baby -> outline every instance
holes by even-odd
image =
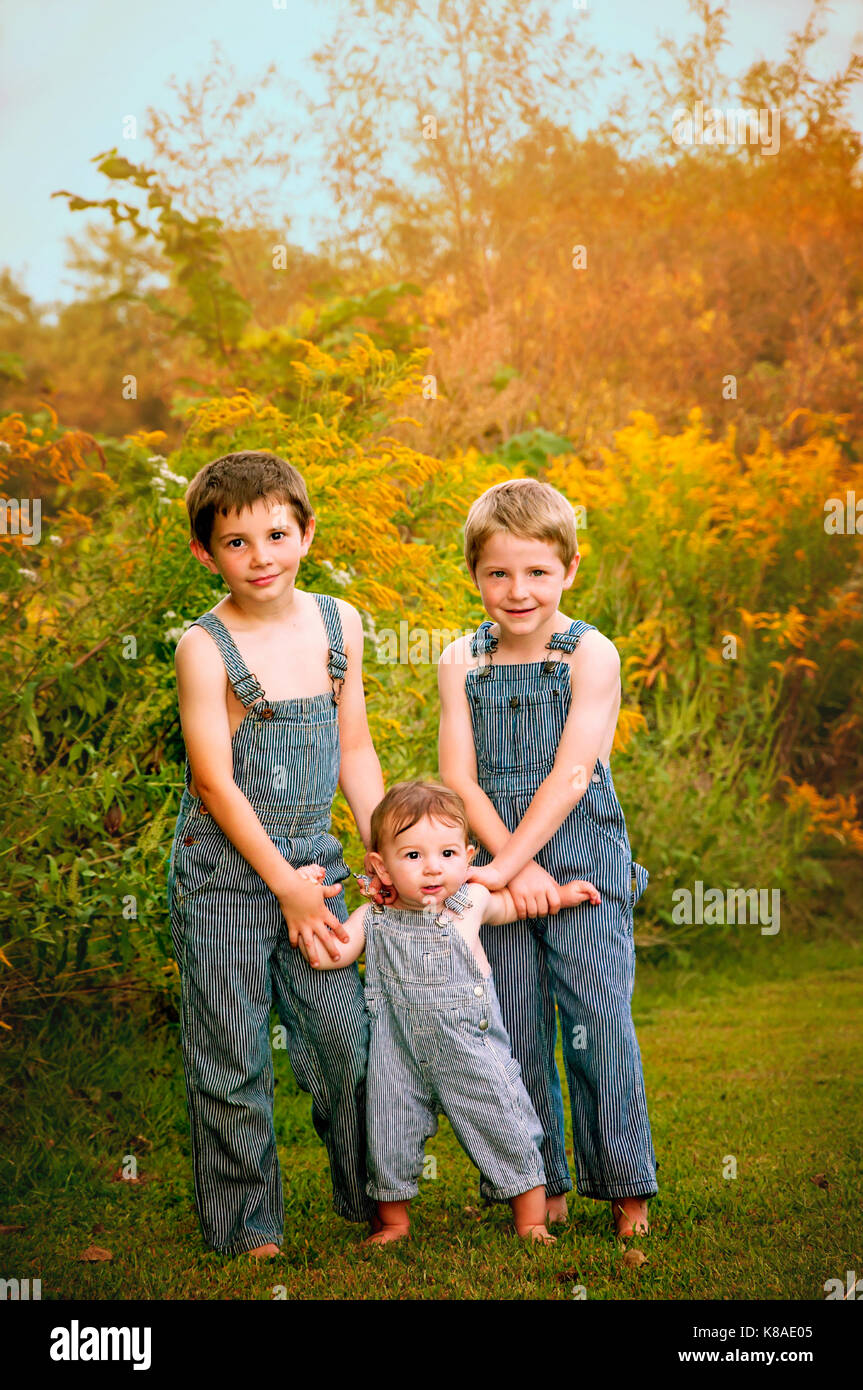
[[[382,1244],[408,1236],[408,1204],[417,1194],[426,1140],[437,1132],[437,1114],[445,1113],[463,1149],[491,1186],[490,1197],[510,1202],[518,1235],[544,1244],[554,1241],[546,1226],[545,1172],[539,1148],[543,1131],[528,1096],[502,1020],[491,972],[479,935],[480,926],[514,922],[518,917],[509,890],[494,891],[464,880],[474,854],[464,804],[454,791],[435,783],[405,782],[393,785],[372,814],[369,864],[382,882],[386,906],[362,905],[347,918],[348,945],[340,945],[340,960],[322,959],[319,969],[349,967],[366,948],[365,994],[371,1025],[367,1088],[367,1192],[378,1204],[371,1244]],[[581,880],[560,886],[560,906],[601,902],[595,886]],[[320,876],[317,865],[299,871],[310,878]]]

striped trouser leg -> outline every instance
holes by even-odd
[[[188,896],[174,914],[182,988],[182,1033],[184,1062],[191,1127],[196,1200],[205,1240],[221,1253],[235,1254],[282,1239],[283,1199],[273,1124],[273,1070],[269,1036],[271,993],[269,958],[271,946],[263,932],[251,931],[243,920],[215,910],[209,895]]]
[[[545,961],[543,946],[527,922],[488,927],[480,934],[490,964],[504,1024],[509,1035],[513,1055],[521,1066],[522,1078],[543,1130],[541,1150],[549,1196],[564,1193],[572,1188],[565,1146],[563,1097],[555,1056],[556,1030],[555,1006]],[[480,1185],[484,1195],[488,1196],[489,1184]]]
[[[427,1073],[406,1043],[404,1018],[398,1022],[386,1000],[368,1001],[374,1018],[369,1056],[367,1133],[368,1137],[368,1192],[377,1202],[409,1201],[418,1195],[418,1177],[423,1169],[425,1143],[438,1132],[438,1120]]]
[[[357,965],[328,971],[316,971],[306,962],[300,951],[290,946],[287,930],[283,927],[272,963],[275,999],[281,1022],[286,1027],[288,1053],[298,1085],[313,1096],[312,1116],[316,1131],[328,1150],[335,1210],[349,1221],[367,1221],[375,1209],[367,1194],[365,1094],[368,1047],[368,1019]]]
[[[640,1054],[631,1013],[635,955],[631,911],[625,912],[610,898],[599,907],[564,909],[547,920],[546,945],[548,964],[560,1014],[564,1057],[570,1094],[578,1191],[583,1196],[601,1199],[629,1196],[651,1196],[657,1192],[654,1155],[647,1109]]]

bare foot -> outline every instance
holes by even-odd
[[[261,1259],[274,1258],[280,1254],[280,1248],[273,1243],[269,1243],[252,1249],[247,1252],[250,1258]]]
[[[637,1234],[649,1234],[649,1229],[647,1200],[642,1198],[629,1197],[612,1200],[611,1205],[617,1238],[624,1240],[631,1238]]]
[[[551,1223],[562,1223],[568,1221],[568,1212],[566,1194],[549,1195],[546,1200],[546,1210],[547,1220]]]
[[[361,1243],[365,1246],[381,1245],[405,1238],[409,1235],[409,1226],[385,1226],[381,1224],[375,1232]]]
[[[556,1237],[551,1235],[544,1224],[537,1224],[525,1228],[518,1231],[519,1236],[523,1239],[528,1239],[535,1243],[547,1245],[556,1243]]]

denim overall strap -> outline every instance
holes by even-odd
[[[318,604],[327,633],[329,644],[328,672],[333,686],[333,703],[338,706],[347,673],[347,656],[344,650],[344,641],[341,621],[336,602],[330,595],[314,593],[313,596]]]
[[[213,637],[223,659],[231,686],[238,700],[248,709],[260,700],[265,698],[265,693],[256,676],[249,671],[228,629],[214,612],[208,611],[194,621],[193,625],[200,625]]]
[[[475,656],[493,651],[497,647],[498,639],[491,634],[492,624],[490,620],[484,620],[471,638],[471,653]]]
[[[573,620],[568,631],[554,633],[546,645],[549,650],[557,649],[568,652],[574,652],[585,632],[596,629],[594,625],[581,620]]]
[[[557,653],[554,657],[547,658],[542,665],[543,674],[547,674],[553,671],[563,652],[571,653],[575,651],[584,633],[591,630],[596,630],[594,625],[581,620],[572,620],[568,630],[554,633],[546,645],[547,650]],[[493,662],[493,655],[498,646],[499,639],[491,633],[492,622],[485,619],[471,638],[471,652],[473,656],[488,655],[488,660],[480,666],[480,674],[487,670]]]
[[[591,630],[595,630],[595,625],[589,624],[581,620],[573,620],[568,631],[554,633],[546,645],[547,650],[555,654],[543,661],[542,674],[549,674],[554,671],[555,667],[562,659],[562,654],[574,652],[585,632]]]

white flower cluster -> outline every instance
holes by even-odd
[[[167,629],[163,635],[165,641],[170,642],[177,643],[184,633],[192,624],[192,620],[185,620],[181,626]],[[172,610],[167,610],[163,616],[166,618],[174,618],[178,615]]]
[[[332,562],[323,558],[320,562],[322,566],[329,570],[333,581],[343,586],[348,585],[356,572],[352,569],[336,569]]]
[[[167,465],[165,457],[157,454],[148,457],[148,463],[155,466],[154,475],[151,480],[151,486],[161,494],[165,494],[168,482],[186,487],[189,481],[186,477],[171,472]],[[159,501],[169,504],[171,499],[163,495]]]
[[[360,613],[364,635],[368,640],[377,646],[379,639],[379,635],[374,623],[373,619],[370,613],[363,609],[357,609]]]

